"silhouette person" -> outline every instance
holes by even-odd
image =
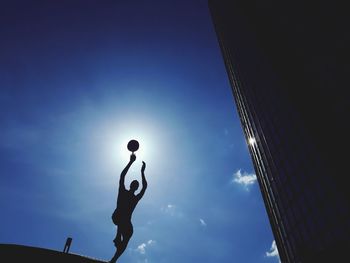
[[[114,263],[122,254],[125,250],[130,239],[133,233],[133,226],[131,222],[132,214],[136,206],[139,201],[143,196],[145,192],[147,187],[147,182],[144,173],[146,165],[144,161],[141,168],[142,184],[142,188],[139,194],[135,195],[135,193],[139,186],[139,182],[137,180],[133,180],[130,185],[130,190],[126,190],[124,182],[125,182],[125,177],[128,171],[132,164],[136,159],[136,155],[132,153],[130,157],[130,161],[123,170],[120,177],[119,186],[119,190],[117,202],[117,206],[112,216],[113,223],[118,227],[115,239],[113,241],[117,249],[113,257],[109,262]]]

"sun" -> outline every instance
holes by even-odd
[[[127,145],[131,140],[135,140],[139,143],[139,147],[134,153],[136,156],[136,163],[142,164],[142,161],[149,162],[159,157],[156,156],[157,150],[159,147],[158,142],[161,141],[162,133],[159,129],[156,128],[154,124],[152,125],[148,123],[132,122],[127,123],[124,123],[123,125],[109,131],[108,141],[107,145],[109,154],[113,162],[123,167],[129,162],[131,153],[128,149]]]
[[[140,170],[142,166],[142,161],[146,162],[147,172],[152,171],[154,172],[155,166],[154,164],[157,164],[157,169],[163,165],[165,161],[163,160],[164,156],[162,149],[169,148],[166,131],[165,131],[163,126],[159,125],[156,121],[144,120],[142,122],[138,119],[133,121],[130,117],[127,122],[120,122],[114,125],[110,124],[106,125],[100,130],[99,141],[97,142],[100,146],[99,150],[100,154],[95,154],[100,157],[100,165],[107,175],[112,177],[114,181],[116,173],[119,174],[128,163],[130,159],[131,151],[129,151],[127,145],[132,140],[136,140],[139,144],[139,148],[134,153],[136,156],[136,160],[130,169],[130,175]]]

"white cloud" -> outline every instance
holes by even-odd
[[[171,214],[169,215],[173,216],[175,215],[176,207],[176,206],[172,204],[167,204],[167,205],[161,208],[161,211],[167,214]]]
[[[275,257],[279,259],[279,255],[275,240],[273,240],[270,250],[266,252],[266,256],[269,257]]]
[[[136,250],[140,253],[143,254],[145,254],[146,250],[145,252],[146,244],[147,243],[142,243],[142,244],[138,246]]]
[[[136,251],[140,253],[141,254],[145,254],[146,252],[146,248],[150,247],[148,246],[152,246],[157,242],[153,240],[148,240],[148,241],[139,245],[136,249]]]
[[[206,222],[202,219],[201,218],[199,219],[201,226],[207,226]]]
[[[171,216],[176,217],[182,218],[183,217],[183,213],[180,211],[179,210],[177,206],[172,204],[170,204],[166,205],[167,206],[161,208],[161,210],[162,212]]]
[[[257,180],[257,179],[256,175],[252,173],[250,174],[246,172],[241,173],[241,169],[238,169],[233,175],[232,183],[236,183],[242,185],[248,190],[248,188],[249,186],[254,184]]]
[[[147,241],[148,246],[149,245],[152,245],[156,243],[156,241],[152,240],[151,240]]]

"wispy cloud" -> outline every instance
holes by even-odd
[[[143,243],[139,245],[136,250],[140,253],[143,254],[145,254],[146,250],[146,245],[147,247],[146,243]]]
[[[183,217],[183,213],[180,211],[179,210],[177,206],[173,204],[167,204],[167,205],[161,208],[161,210],[162,212],[171,216],[179,217]]]
[[[207,226],[207,224],[204,220],[200,218],[199,220],[202,227],[203,225],[203,227]]]
[[[279,255],[275,240],[273,240],[271,247],[269,251],[265,252],[265,255],[268,257],[276,257],[279,261],[280,263]]]
[[[155,245],[156,241],[155,241],[151,239],[152,240],[149,240],[146,242],[139,245],[136,249],[137,252],[141,254],[146,254],[146,249],[150,246],[151,246]]]
[[[255,174],[253,173],[241,172],[241,169],[238,169],[233,175],[232,183],[236,183],[242,185],[248,190],[250,189],[248,187],[254,184],[257,180],[257,178]]]

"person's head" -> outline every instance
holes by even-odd
[[[138,188],[139,186],[139,182],[137,180],[133,180],[130,185],[130,190],[131,192],[135,192]]]

